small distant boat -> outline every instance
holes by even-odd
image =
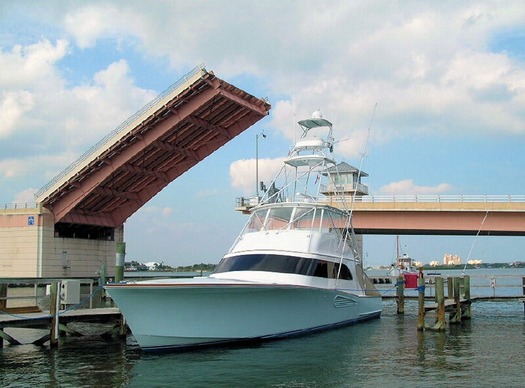
[[[405,253],[401,254],[399,236],[396,236],[396,262],[391,267],[388,272],[389,276],[398,276],[401,274],[414,273],[418,273],[419,269],[415,266],[414,260]]]
[[[335,191],[326,198],[326,187],[332,187],[336,190],[337,166],[333,158],[332,124],[317,113],[312,118],[298,121],[303,133],[284,162],[280,172],[264,195],[250,211],[250,216],[246,225],[228,252],[210,276],[187,279],[160,279],[136,282],[107,284],[106,289],[122,312],[138,344],[145,350],[156,350],[189,348],[234,342],[273,339],[304,334],[380,317],[382,306],[381,297],[363,270],[361,260],[354,255],[358,245],[352,227],[350,210],[345,203],[346,195]],[[332,207],[330,203],[340,203],[344,208]]]

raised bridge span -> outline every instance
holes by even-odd
[[[90,225],[113,228],[120,225],[168,184],[249,127],[267,115],[271,106],[267,101],[257,98],[217,77],[202,66],[198,66],[118,127],[57,176],[37,193],[37,202],[54,214],[54,223],[65,225]]]
[[[356,197],[351,206],[353,214],[353,226],[358,234],[396,234],[419,235],[466,235],[525,236],[525,195],[397,195],[395,196],[368,196]]]

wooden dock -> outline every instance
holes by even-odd
[[[470,276],[447,278],[447,283],[448,295],[445,299],[445,280],[441,277],[434,278],[436,294],[433,303],[427,303],[427,299],[425,296],[425,280],[422,267],[417,275],[411,274],[408,276],[417,276],[418,306],[418,312],[417,329],[421,331],[426,329],[431,330],[445,330],[446,326],[445,314],[449,312],[449,323],[454,324],[461,323],[462,319],[471,319],[471,313]],[[397,292],[396,296],[397,310],[397,314],[404,314],[405,292],[406,275],[400,275],[396,283],[396,288]],[[435,311],[435,321],[433,325],[429,325],[425,321],[426,314],[431,311]]]
[[[60,336],[68,335],[78,337],[84,335],[67,325],[71,323],[104,324],[110,324],[110,328],[100,335],[105,336],[117,335],[124,337],[127,333],[127,327],[124,319],[119,309],[114,307],[92,308],[92,299],[95,293],[103,291],[101,285],[94,291],[91,283],[89,296],[84,300],[80,302],[80,284],[77,280],[70,289],[64,286],[65,281],[36,279],[31,281],[36,289],[34,295],[7,297],[7,284],[27,284],[28,280],[8,279],[1,282],[0,297],[0,349],[6,340],[10,345],[20,345],[20,341],[7,333],[5,329],[13,328],[36,329],[43,329],[48,330],[47,334],[31,343],[43,346],[47,341],[51,347],[56,347]],[[41,311],[37,305],[7,307],[7,300],[19,301],[21,299],[30,299],[34,304],[39,297],[36,292],[38,285],[48,284],[50,293],[43,297],[49,301],[49,310]],[[72,294],[74,301],[69,300]]]
[[[124,320],[118,308],[93,308],[91,309],[82,309],[62,311],[54,315],[49,311],[25,313],[23,315],[0,312],[0,347],[2,347],[4,339],[12,345],[18,345],[22,343],[5,332],[5,329],[12,328],[41,329],[46,329],[50,332],[38,339],[32,342],[33,344],[42,345],[49,341],[51,346],[57,345],[58,336],[68,334],[72,336],[81,336],[84,335],[67,326],[70,323],[112,323],[111,329],[100,335],[104,336],[115,335],[125,336],[127,331]]]

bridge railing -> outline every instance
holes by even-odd
[[[525,203],[525,195],[366,195],[353,197],[354,202],[369,203]],[[253,207],[259,203],[256,197],[246,198],[240,197],[236,199],[236,206],[237,210],[243,209],[243,211]],[[341,198],[336,198],[322,197],[319,202],[343,204],[344,200]]]
[[[438,202],[448,203],[521,203],[525,202],[525,195],[368,195],[355,197],[355,202],[366,202],[370,203],[375,202],[409,202],[432,203],[440,203]]]
[[[9,203],[1,205],[0,206],[0,210],[8,210],[27,209],[34,209],[38,208],[38,203],[34,202],[30,202],[28,203]]]

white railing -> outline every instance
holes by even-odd
[[[356,196],[354,199],[355,202],[369,203],[525,203],[525,195],[367,195],[365,196]],[[258,204],[257,197],[247,198],[240,197],[236,199],[236,207],[252,207]],[[323,197],[318,201],[329,203],[340,203],[344,201],[340,198],[335,198]]]
[[[525,195],[368,195],[366,196],[357,196],[355,199],[356,202],[367,202],[371,203],[376,202],[408,202],[431,203],[437,203],[441,202],[446,203],[515,203],[525,203]]]
[[[7,210],[26,209],[34,209],[38,208],[38,203],[34,202],[30,202],[32,203],[11,203],[5,204],[0,206],[0,210]]]

